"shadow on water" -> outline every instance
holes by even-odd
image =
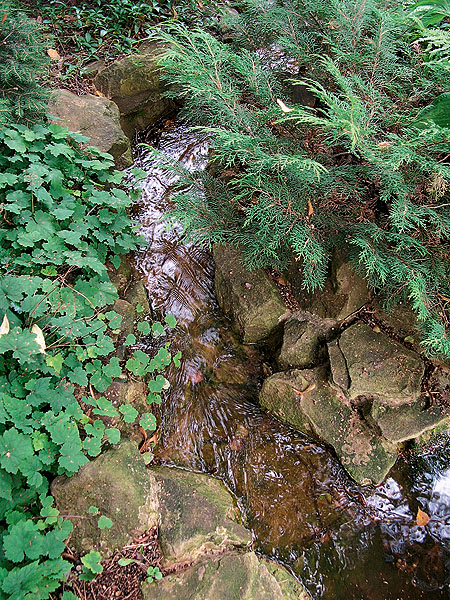
[[[340,600],[404,600],[448,598],[450,559],[450,471],[426,469],[408,476],[405,464],[377,489],[359,488],[348,476],[330,450],[315,440],[280,423],[260,409],[257,402],[262,360],[257,348],[240,344],[218,309],[214,295],[212,258],[208,252],[193,245],[180,243],[181,227],[167,232],[159,219],[170,206],[170,191],[174,181],[154,156],[138,147],[137,166],[146,171],[142,197],[135,214],[150,245],[135,256],[136,267],[142,272],[155,310],[176,315],[178,324],[172,347],[183,354],[181,367],[168,374],[171,384],[162,405],[161,440],[155,456],[159,462],[213,474],[223,480],[236,497],[247,524],[254,531],[255,549],[286,565],[301,579],[313,598]],[[207,161],[207,144],[184,126],[175,124],[164,131],[158,145],[165,154],[191,168],[204,168]],[[427,527],[418,527],[414,519],[419,505],[433,517]]]

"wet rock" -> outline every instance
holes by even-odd
[[[224,312],[232,319],[234,327],[243,338],[244,343],[256,343],[266,340],[277,328],[288,312],[277,287],[263,270],[250,271],[244,266],[242,254],[238,250],[227,245],[217,245],[214,249],[214,258],[216,266],[215,279],[215,286],[218,303]]]
[[[136,310],[134,306],[129,302],[125,300],[117,299],[114,304],[112,310],[122,316],[122,320],[120,326],[113,329],[120,329],[120,339],[123,340],[130,334],[134,332],[134,323],[136,316]]]
[[[204,474],[198,474],[176,469],[155,467],[150,470],[158,483],[159,489],[158,494],[160,506],[159,539],[164,559],[164,567],[178,563],[195,561],[206,555],[240,547],[246,547],[251,541],[250,532],[238,522],[238,512],[230,495],[220,481]]]
[[[430,406],[427,398],[423,397],[412,403],[396,407],[385,406],[375,400],[371,409],[371,416],[380,429],[384,437],[388,440],[395,443],[401,442],[419,437],[428,431],[447,422],[450,422],[450,406],[438,403]]]
[[[359,483],[364,484],[371,483],[378,484],[383,480],[395,462],[397,455],[397,450],[396,446],[379,437],[350,405],[344,394],[340,391],[329,386],[327,382],[324,370],[316,369],[303,374],[309,385],[301,396],[301,407],[303,412],[310,421],[317,435],[334,448],[342,464],[348,473]]]
[[[283,422],[301,431],[309,432],[312,430],[310,422],[308,418],[303,411],[301,401],[303,392],[309,387],[310,383],[305,377],[305,373],[298,370],[291,370],[291,371],[280,373],[276,373],[265,380],[259,395],[259,401],[262,408],[266,409]]]
[[[338,339],[328,344],[328,352],[330,363],[332,383],[343,391],[347,391],[350,385],[350,380],[346,361],[339,344]]]
[[[280,369],[299,368],[299,369],[308,368],[317,364],[320,358],[320,345],[323,338],[321,330],[314,324],[308,321],[300,321],[296,319],[290,319],[285,322],[282,347],[277,358],[277,362]]]
[[[133,163],[129,140],[123,132],[120,123],[120,115],[116,104],[109,99],[90,95],[77,96],[66,90],[60,90],[52,96],[49,106],[49,111],[53,116],[58,118],[57,123],[68,127],[70,131],[79,131],[84,135],[90,138],[90,145],[97,147],[100,151],[109,153],[114,157],[117,168],[124,169]]]
[[[348,371],[350,383],[348,393],[351,399],[361,395],[376,397],[381,403],[393,406],[414,400],[420,395],[421,383],[424,373],[424,364],[419,355],[405,348],[397,342],[380,333],[375,333],[367,324],[357,323],[344,331],[339,340],[339,346],[343,354]],[[332,371],[334,366],[330,355]]]
[[[159,583],[144,584],[142,588],[144,600],[215,600],[307,600],[308,596],[304,589],[288,571],[279,565],[257,557],[254,552],[242,554],[228,554],[219,558],[198,564],[181,572],[164,577]]]
[[[117,447],[108,450],[82,467],[77,474],[69,478],[64,476],[58,477],[52,482],[51,493],[55,498],[57,507],[62,515],[76,515],[83,518],[73,518],[74,528],[70,543],[78,552],[87,552],[93,549],[102,552],[104,557],[109,556],[116,549],[121,548],[137,534],[156,526],[158,522],[158,510],[157,483],[152,474],[147,470],[136,443],[126,439]],[[100,530],[97,526],[99,516],[90,516],[88,510],[91,505],[99,508],[100,514],[110,518],[114,525],[109,529]]]
[[[159,119],[173,110],[173,103],[166,98],[162,98],[162,85],[160,79],[160,70],[156,63],[157,57],[160,51],[156,45],[147,45],[138,53],[120,59],[100,70],[94,80],[95,87],[105,96],[113,101],[118,105],[121,115],[127,118],[122,120],[122,125],[127,135],[132,136],[136,128],[143,129],[153,124]]]
[[[324,287],[316,292],[306,294],[302,287],[303,279],[297,262],[293,261],[291,266],[286,275],[300,304],[301,308],[310,312],[322,318],[332,318],[339,322],[359,309],[370,300],[371,294],[363,278],[358,275],[343,256],[337,254],[332,260],[329,276]]]

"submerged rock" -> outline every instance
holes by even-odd
[[[90,462],[80,468],[79,472],[70,478],[64,476],[58,477],[52,483],[51,492],[55,499],[57,508],[62,515],[73,515],[74,530],[69,543],[79,552],[88,552],[93,549],[101,552],[105,558],[132,540],[134,536],[150,529],[158,524],[159,507],[157,481],[147,468],[139,452],[136,442],[125,440],[118,447],[109,449]],[[98,529],[98,516],[89,515],[89,506],[97,506],[100,514],[112,519],[113,524],[110,529]]]
[[[178,563],[197,561],[200,557],[240,547],[245,548],[251,541],[250,532],[238,522],[238,513],[230,495],[220,481],[207,475],[188,472],[183,470],[155,467],[150,470],[158,483],[158,493],[160,509],[159,528],[159,539],[165,567]]]
[[[144,600],[216,600],[307,600],[309,596],[301,585],[286,569],[281,566],[263,559],[258,558],[254,552],[242,554],[231,553],[206,562],[202,562],[175,574],[167,576],[157,583],[147,584],[142,585]]]
[[[214,258],[216,266],[215,277],[215,289],[218,302],[224,313],[228,315],[232,320],[234,327],[242,337],[244,343],[255,343],[264,341],[277,329],[283,318],[289,314],[278,289],[266,273],[262,270],[249,271],[244,265],[242,255],[240,251],[228,245],[216,245],[214,249]]]
[[[122,130],[120,123],[120,115],[116,104],[109,99],[88,94],[81,96],[77,96],[66,90],[60,90],[52,96],[49,106],[49,112],[58,119],[57,123],[68,127],[70,131],[80,132],[90,138],[90,145],[97,147],[100,151],[110,153],[115,160],[117,168],[122,169],[128,167],[133,163],[130,144],[129,140]]]
[[[344,331],[339,340],[339,347],[343,354],[348,371],[350,385],[348,391],[349,397],[370,396],[378,399],[381,403],[393,406],[414,400],[420,395],[422,378],[424,374],[424,364],[419,355],[407,349],[397,342],[380,333],[376,333],[366,323],[357,323]],[[330,354],[331,367],[333,370],[333,356]]]

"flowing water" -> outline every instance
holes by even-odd
[[[217,307],[213,286],[214,265],[210,253],[194,245],[180,243],[181,227],[168,232],[159,219],[171,205],[170,194],[174,179],[151,153],[139,147],[136,165],[148,173],[136,214],[149,246],[135,256],[136,267],[142,274],[155,310],[175,315],[178,321],[172,348],[183,352],[181,367],[169,373],[171,385],[162,404],[160,438],[155,458],[161,463],[209,473],[221,478],[236,498],[247,525],[253,532],[255,549],[287,566],[299,577],[314,599],[339,600],[404,600],[448,598],[450,577],[450,470],[441,465],[436,469],[432,460],[413,469],[405,464],[377,488],[360,488],[350,479],[330,450],[319,442],[278,422],[258,407],[258,386],[263,378],[262,359],[256,347],[241,345]],[[166,155],[190,168],[204,168],[207,161],[207,143],[182,125],[170,124],[155,143]],[[418,527],[415,519],[418,506],[432,517],[427,527]]]

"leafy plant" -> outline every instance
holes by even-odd
[[[187,236],[201,243],[230,243],[241,248],[250,268],[274,266],[282,270],[292,262],[301,272],[305,289],[319,290],[326,278],[332,253],[344,250],[370,285],[392,301],[407,299],[416,312],[424,332],[423,347],[429,353],[450,356],[448,303],[450,296],[449,250],[450,214],[448,196],[450,170],[448,150],[450,131],[437,115],[437,99],[448,90],[448,46],[441,45],[438,55],[444,69],[433,66],[424,40],[410,34],[415,23],[399,6],[357,0],[286,2],[244,0],[241,14],[228,16],[228,40],[225,44],[204,31],[169,25],[153,37],[166,45],[159,62],[171,87],[168,95],[184,101],[184,115],[211,139],[213,172],[193,173],[168,160],[165,166],[181,174],[175,210],[168,214],[169,222],[183,221]]]
[[[152,583],[152,582],[157,580],[161,580],[163,576],[159,568],[157,567],[150,566],[147,570],[146,579],[147,583]]]
[[[0,0],[0,125],[20,122],[25,123],[34,121],[45,114],[46,100],[46,93],[39,83],[45,72],[48,61],[44,36],[39,24],[27,17],[14,0]]]
[[[72,565],[61,558],[65,542],[72,530],[72,524],[58,512],[49,493],[50,480],[57,475],[72,475],[107,443],[116,444],[120,439],[119,429],[104,425],[103,417],[116,417],[132,423],[139,417],[137,411],[128,403],[117,408],[101,393],[127,368],[114,355],[113,337],[122,319],[111,307],[118,295],[108,276],[105,263],[136,248],[140,240],[126,210],[136,196],[133,190],[120,187],[123,174],[112,170],[113,158],[93,148],[81,149],[88,139],[59,126],[38,124],[31,128],[18,125],[0,130],[0,261],[2,272],[0,287],[0,516],[2,523],[0,565],[0,597],[46,599],[58,586]],[[151,372],[163,371],[171,360],[167,344],[153,356],[140,357]],[[90,553],[83,559],[85,579],[95,577],[101,567],[97,553]],[[146,412],[141,418],[146,428],[156,427],[156,422]],[[98,519],[99,528],[110,527],[113,522],[102,514]],[[97,508],[91,507],[90,513],[97,514]]]

